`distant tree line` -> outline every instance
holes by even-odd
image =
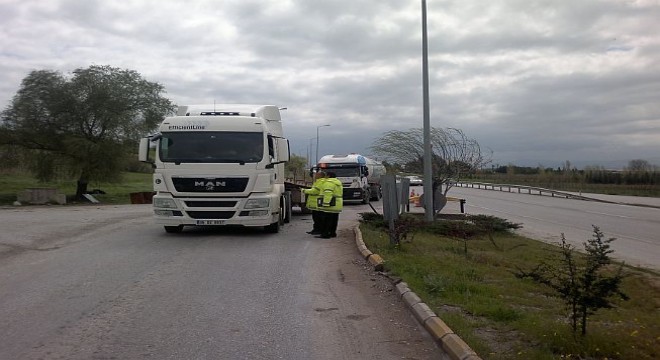
[[[481,169],[480,174],[476,174],[471,178],[479,178],[480,175],[489,174],[495,175],[499,177],[506,178],[525,176],[536,180],[570,182],[593,184],[634,185],[660,185],[660,167],[649,163],[645,160],[636,159],[630,161],[627,167],[622,170],[613,170],[598,166],[590,166],[583,169],[578,169],[571,167],[570,162],[565,163],[564,167],[552,168],[540,166],[536,167],[528,167],[518,166],[510,164],[506,166],[492,166],[491,169]]]

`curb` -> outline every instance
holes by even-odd
[[[422,324],[429,334],[440,346],[452,360],[482,360],[479,356],[433,312],[427,304],[423,303],[421,299],[411,290],[405,282],[398,282],[395,286],[402,300],[407,306],[418,321]],[[376,271],[383,271],[384,267],[384,260],[377,254],[372,253],[366,246],[363,241],[361,232],[358,224],[354,229],[357,247],[363,257],[371,263]]]

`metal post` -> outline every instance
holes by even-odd
[[[432,152],[430,136],[430,118],[429,95],[428,55],[427,22],[426,1],[422,0],[422,53],[423,103],[423,119],[424,155],[423,160],[424,174],[424,178],[423,182],[424,192],[428,196],[424,196],[425,212],[425,220],[431,223],[434,219],[433,201],[432,166]]]
[[[321,125],[317,126],[316,139],[316,153],[315,160],[314,162],[318,161],[319,157],[318,158],[319,150],[319,129],[320,127],[324,127],[331,126],[328,124],[324,124],[326,125]]]

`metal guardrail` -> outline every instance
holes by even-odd
[[[569,199],[574,199],[607,203],[618,203],[616,202],[588,197],[567,192],[532,186],[517,185],[511,184],[502,184],[479,182],[456,182],[453,186],[461,187],[482,189],[489,190],[495,190],[513,192],[517,191],[519,193],[523,193],[534,194],[542,196],[561,197]]]
[[[613,201],[591,197],[585,196],[578,194],[544,188],[531,186],[508,184],[503,184],[479,182],[456,182],[452,185],[459,187],[473,188],[491,190],[495,190],[513,192],[515,190],[519,193],[537,194],[543,196],[561,197],[563,198],[599,202],[603,203],[624,205],[641,207],[660,208],[660,206],[653,204]]]

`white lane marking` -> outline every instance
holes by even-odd
[[[601,215],[607,216],[620,218],[627,219],[637,219],[634,217],[630,216],[613,214],[598,212],[584,210],[583,212],[592,214]]]

